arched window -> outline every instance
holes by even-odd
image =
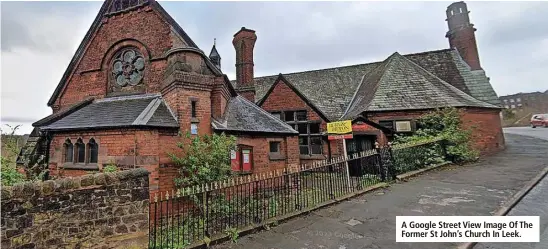
[[[70,139],[67,138],[63,146],[64,148],[64,162],[68,162],[72,163],[73,161],[73,144],[72,144]]]
[[[76,145],[76,151],[75,155],[76,159],[75,162],[78,163],[85,163],[85,146],[83,142],[82,143],[82,139],[78,139],[75,145]]]
[[[88,163],[97,163],[98,161],[98,145],[92,137],[87,144],[88,152]]]

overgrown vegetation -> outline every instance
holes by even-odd
[[[1,137],[1,146],[2,146],[0,158],[1,170],[1,181],[2,185],[6,186],[10,186],[17,183],[25,181],[26,178],[24,174],[20,173],[17,169],[16,162],[19,151],[21,146],[19,142],[20,137],[15,134],[19,126],[12,127],[8,125],[6,125],[11,131],[6,133],[4,129],[0,129]]]
[[[510,109],[506,109],[506,108],[502,110],[503,118],[506,120],[512,120],[516,118],[516,116],[514,112]]]
[[[49,172],[47,168],[46,160],[44,155],[34,156],[36,155],[21,155],[20,162],[20,167],[18,170],[17,160],[22,147],[24,146],[23,136],[15,134],[20,127],[20,125],[12,126],[5,124],[9,131],[5,131],[5,129],[0,129],[1,137],[1,152],[0,156],[1,172],[1,181],[2,185],[7,186],[26,181],[38,181],[46,179]]]
[[[444,139],[446,143],[444,145],[447,155],[447,159],[455,163],[462,163],[474,160],[479,156],[479,152],[471,146],[470,140],[471,136],[471,131],[462,128],[462,122],[458,110],[455,108],[442,108],[425,115],[417,121],[419,129],[411,136],[396,136],[394,140],[394,144],[403,144],[401,143],[412,144],[425,142],[438,138]],[[435,148],[426,153],[434,153]]]
[[[230,160],[230,151],[236,147],[236,138],[233,136],[227,136],[224,134],[219,134],[196,136],[192,136],[188,132],[182,141],[178,143],[178,147],[182,149],[182,156],[180,157],[173,153],[169,154],[173,162],[179,169],[179,177],[174,180],[177,187],[191,186],[229,178],[232,174]]]
[[[117,166],[114,162],[110,161],[107,165],[103,167],[103,172],[106,173],[110,173],[119,171],[119,170]]]

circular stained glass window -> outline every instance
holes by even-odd
[[[123,87],[128,85],[133,86],[140,84],[142,82],[145,65],[144,59],[141,53],[136,49],[132,48],[128,48],[122,50],[116,54],[112,63],[112,71],[113,79],[118,86]]]

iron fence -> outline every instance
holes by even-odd
[[[412,146],[388,147],[357,153],[347,157],[341,157],[279,171],[273,171],[237,177],[221,181],[189,187],[155,196],[150,206],[149,248],[183,248],[196,243],[206,243],[215,236],[224,235],[235,236],[240,229],[257,225],[274,218],[278,218],[314,208],[379,183],[393,180],[397,174],[420,167],[415,158],[423,160],[431,154],[423,154],[440,145],[439,140]],[[405,166],[408,161],[413,164],[409,167]],[[425,160],[424,167],[430,165]]]

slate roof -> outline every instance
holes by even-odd
[[[218,52],[216,48],[216,44],[215,46],[214,44],[210,52],[209,56],[210,60],[212,58],[220,58],[220,54]]]
[[[330,121],[339,120],[348,108],[348,106],[354,97],[356,90],[362,81],[371,71],[379,66],[383,62],[374,62],[372,63],[362,64],[317,70],[285,74],[282,75],[316,107],[324,113]],[[419,53],[403,55],[403,56],[434,75],[465,93],[494,105],[500,105],[498,98],[484,72],[474,71],[464,62],[457,51],[452,49],[444,49]],[[259,103],[264,97],[279,75],[268,76],[255,78],[256,99]]]
[[[49,119],[49,121],[44,123],[38,123],[40,130],[79,130],[97,128],[132,127],[178,128],[179,126],[176,118],[171,112],[160,95],[154,94],[146,94],[144,95],[139,95],[108,98],[96,100],[83,106],[76,110],[74,110],[68,114],[54,119]]]
[[[427,109],[442,107],[467,107],[498,108],[498,107],[474,98],[453,86],[396,52],[381,63],[374,69],[365,76],[357,90],[354,98],[342,119],[353,119],[363,112]]]
[[[293,129],[293,128],[256,105],[252,102],[241,96],[238,95],[232,98],[231,98],[227,105],[224,116],[219,120],[213,120],[212,125],[215,130],[233,132],[246,132],[265,133],[288,134],[296,135],[299,133]]]

